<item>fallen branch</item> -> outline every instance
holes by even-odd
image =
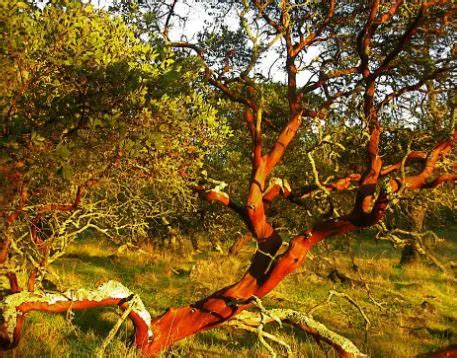
[[[352,297],[345,293],[336,291],[334,290],[330,290],[327,299],[324,303],[319,304],[312,308],[308,313],[310,315],[319,308],[323,307],[325,305],[329,304],[334,296],[342,298],[349,302],[352,305],[359,311],[363,318],[365,322],[365,330],[366,332],[371,325],[371,324],[370,320],[361,307]]]
[[[113,327],[110,331],[108,335],[103,342],[101,346],[97,349],[96,354],[95,354],[97,358],[103,358],[105,353],[104,353],[106,349],[112,340],[115,336],[122,324],[130,314],[133,309],[132,305],[125,310],[124,311],[121,316]]]
[[[310,334],[318,341],[324,341],[335,349],[338,353],[340,357],[366,357],[366,355],[360,352],[353,342],[348,339],[329,329],[326,326],[303,313],[290,309],[277,309],[263,310],[259,312],[242,311],[236,317],[226,322],[224,326],[229,326],[243,329],[258,333],[258,327],[262,327],[266,324],[276,322],[282,322],[287,323]],[[270,334],[265,335],[264,331],[262,336],[287,347],[289,345],[275,337]]]
[[[23,321],[26,313],[32,311],[51,312],[55,313],[66,312],[70,309],[73,310],[84,310],[90,308],[117,305],[124,309],[130,311],[128,315],[134,325],[135,331],[134,336],[136,344],[140,347],[148,343],[152,338],[151,321],[151,317],[140,298],[134,294],[127,288],[117,281],[109,281],[92,290],[82,289],[74,290],[70,290],[60,293],[39,293],[24,291],[7,296],[0,304],[0,308],[3,318],[3,323],[0,327],[0,344],[4,349],[9,349],[17,345],[20,337]]]

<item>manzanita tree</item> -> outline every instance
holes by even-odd
[[[200,62],[204,79],[239,109],[250,138],[251,173],[244,198],[227,195],[223,185],[212,186],[213,181],[203,181],[193,186],[203,199],[219,203],[233,210],[247,226],[258,246],[247,272],[239,281],[187,306],[169,308],[162,316],[151,319],[144,307],[128,290],[114,283],[108,283],[93,291],[81,290],[62,294],[14,293],[4,299],[6,343],[13,345],[18,342],[24,315],[31,310],[58,312],[117,304],[127,310],[134,324],[136,345],[148,355],[154,355],[181,339],[225,323],[275,288],[286,276],[302,264],[310,250],[323,240],[374,226],[382,221],[391,202],[407,191],[431,189],[456,180],[453,148],[457,138],[455,127],[455,111],[451,108],[445,115],[441,133],[405,147],[399,130],[415,132],[422,119],[410,105],[419,99],[438,95],[446,99],[455,88],[456,52],[455,45],[455,5],[445,0],[405,2],[399,0],[384,2],[378,0],[357,2],[333,0],[326,2],[279,0],[233,0],[229,1],[208,1],[209,8],[216,14],[236,14],[241,25],[235,32],[224,26],[207,29],[199,35],[199,42],[173,41],[170,30],[177,1],[169,3],[153,1],[155,11],[165,9],[158,19],[165,45],[179,52],[193,54]],[[346,190],[355,186],[355,195],[345,195],[341,207],[346,213],[320,220],[285,243],[268,215],[274,200],[284,199],[301,204],[311,192],[321,191],[328,195]],[[286,85],[276,84],[275,96],[284,92],[285,107],[268,100],[272,88],[258,72],[263,56],[276,56],[282,61],[287,78]],[[312,184],[297,189],[284,178],[272,177],[282,171],[281,160],[309,160]],[[312,151],[326,146],[336,146],[341,169],[337,171],[340,176],[323,180]],[[299,86],[298,76],[305,69],[310,80]],[[339,347],[341,355],[358,355],[356,351]],[[311,49],[320,55],[310,59],[306,54]],[[396,145],[406,149],[400,156]],[[292,149],[287,158],[283,158],[288,149]],[[339,133],[333,128],[345,128]],[[428,144],[427,148],[413,149]]]

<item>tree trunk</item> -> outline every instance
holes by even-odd
[[[413,263],[417,262],[418,258],[418,253],[414,242],[411,242],[404,246],[404,247],[401,254],[400,264],[401,266],[413,264]]]
[[[258,240],[258,249],[246,274],[236,283],[218,291],[208,297],[187,306],[169,309],[161,316],[151,320],[141,304],[132,306],[137,309],[129,315],[135,326],[135,344],[148,356],[155,355],[182,339],[202,331],[213,328],[222,324],[250,306],[256,297],[262,298],[272,290],[290,273],[302,264],[307,254],[317,243],[331,236],[340,235],[372,226],[383,217],[387,208],[387,196],[383,195],[378,198],[373,209],[373,214],[363,215],[356,211],[348,215],[321,223],[290,241],[287,251],[281,254],[282,240],[279,234],[271,227],[270,235]],[[116,304],[126,309],[134,297],[128,290],[115,283],[107,283],[94,292],[83,290],[61,294],[36,294],[25,291],[8,296],[1,309],[8,307],[8,317],[4,316],[7,329],[8,340],[3,342],[4,347],[14,346],[19,341],[22,323],[25,313],[32,310],[54,312],[63,312],[69,308],[82,309]]]
[[[330,236],[338,235],[357,230],[363,228],[354,225],[348,220],[332,220],[321,224],[311,230],[307,231],[305,235],[296,237],[290,242],[288,250],[283,254],[275,258],[283,242],[276,230],[267,240],[259,242],[259,249],[255,254],[249,270],[239,282],[224,288],[204,299],[188,306],[168,309],[163,315],[153,320],[151,326],[153,333],[153,338],[151,342],[145,342],[142,348],[148,354],[156,354],[179,340],[194,334],[220,325],[250,306],[253,296],[262,298],[272,290],[291,272],[301,265],[310,249],[322,240]]]
[[[423,230],[423,226],[426,213],[427,207],[425,203],[419,203],[421,204],[414,205],[411,211],[410,217],[411,223],[411,227],[412,231],[416,232],[420,232]],[[414,241],[411,241],[403,248],[400,261],[400,265],[406,265],[411,264],[417,262],[419,254]]]

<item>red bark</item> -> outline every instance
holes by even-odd
[[[295,47],[292,40],[291,31],[283,15],[280,23],[270,19],[259,1],[254,3],[261,15],[276,31],[284,34],[287,51],[286,69],[288,74],[288,97],[290,112],[289,121],[280,133],[270,152],[259,159],[258,147],[254,147],[253,154],[256,158],[246,208],[252,229],[259,246],[248,271],[239,282],[220,290],[208,297],[191,305],[178,308],[171,308],[152,322],[154,337],[152,342],[143,347],[148,354],[154,354],[181,339],[196,333],[219,325],[247,307],[252,297],[263,297],[302,263],[310,249],[323,239],[361,229],[375,224],[381,220],[387,208],[387,195],[381,192],[375,201],[376,189],[380,175],[399,169],[391,166],[382,174],[382,160],[378,153],[378,145],[382,130],[378,118],[374,98],[376,90],[376,79],[403,48],[403,41],[387,56],[379,68],[373,74],[368,67],[371,39],[378,26],[393,17],[402,1],[395,2],[386,14],[376,17],[380,2],[374,0],[367,24],[359,36],[359,52],[361,59],[360,72],[366,80],[365,102],[364,106],[365,116],[370,127],[370,139],[367,149],[367,170],[360,178],[360,183],[354,209],[351,213],[338,219],[324,222],[292,240],[287,251],[278,257],[276,256],[282,245],[282,240],[267,219],[265,205],[281,193],[286,196],[290,194],[278,185],[265,189],[266,179],[279,161],[299,128],[304,110],[301,104],[301,98],[296,89],[296,77],[297,69],[295,65],[296,50],[302,46],[304,39]],[[432,173],[436,163],[440,156],[434,152],[433,159],[427,161],[423,172],[417,176],[404,179],[410,184],[406,189],[416,189],[422,187],[425,181]],[[426,6],[423,6],[417,18],[410,24],[402,38],[406,41],[414,34]],[[249,107],[246,111],[247,121],[253,134],[253,116]],[[334,189],[347,188],[350,179],[335,183]],[[400,188],[391,181],[391,191],[396,192]],[[333,10],[329,12],[330,18]],[[440,153],[445,150],[439,149]]]
[[[223,323],[242,310],[247,308],[253,296],[261,298],[267,294],[279,284],[285,276],[297,268],[304,260],[308,251],[316,244],[328,236],[359,229],[349,222],[333,222],[310,231],[307,236],[297,236],[291,243],[287,252],[278,259],[271,269],[267,268],[272,260],[258,251],[254,257],[250,268],[243,278],[237,283],[221,290],[207,298],[189,306],[169,309],[165,314],[152,322],[152,327],[154,334],[154,341],[145,348],[147,354],[155,354],[179,340],[198,332],[212,328]],[[280,240],[276,238],[276,242],[266,241],[271,247],[260,247],[271,255],[278,251]]]
[[[14,337],[13,342],[9,342],[7,339],[3,338],[3,345],[16,346],[19,341],[24,320],[26,313],[33,311],[59,313],[68,311],[69,309],[77,311],[98,307],[102,307],[114,305],[118,305],[124,309],[128,308],[128,304],[124,298],[110,298],[97,301],[86,300],[76,301],[71,301],[57,302],[52,304],[41,302],[29,302],[23,303],[17,307],[17,311],[21,313],[17,317],[16,326],[14,332]],[[142,347],[149,340],[148,335],[148,329],[147,325],[143,320],[136,312],[132,311],[129,315],[129,317],[133,323],[135,331],[134,334],[134,339],[137,346]]]

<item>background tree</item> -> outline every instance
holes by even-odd
[[[67,247],[75,238],[97,232],[120,244],[147,239],[152,231],[167,228],[171,219],[190,216],[195,206],[194,194],[187,184],[190,176],[200,172],[205,156],[218,147],[230,131],[214,108],[204,102],[203,96],[189,86],[195,72],[185,64],[176,63],[171,53],[162,47],[152,47],[135,37],[134,32],[119,19],[105,12],[79,2],[61,2],[38,8],[31,4],[16,2],[2,2],[2,69],[9,80],[2,83],[1,108],[2,117],[1,162],[0,178],[2,185],[1,197],[2,257],[3,272],[8,277],[12,292],[17,292],[26,286],[32,291],[37,278],[42,281],[50,264],[64,254]],[[164,90],[178,78],[182,79],[179,88],[174,86],[173,97],[169,97],[171,91]]]

